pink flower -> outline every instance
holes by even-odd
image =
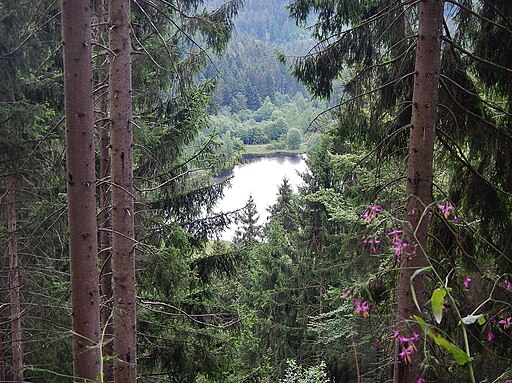
[[[398,241],[393,241],[392,244],[394,245],[393,249],[395,253],[395,258],[398,259],[403,255],[407,254],[406,253],[406,251],[409,245],[407,242],[403,241],[400,239],[396,240]]]
[[[403,350],[399,354],[400,358],[404,359],[405,358],[409,359],[410,361],[409,355],[413,354],[412,353],[412,351],[409,347],[401,349]]]
[[[395,253],[395,258],[398,259],[403,255],[407,255],[414,256],[415,254],[414,247],[409,244],[408,242],[402,239],[403,230],[395,230],[388,233],[388,235],[392,237],[392,241],[393,249]]]
[[[367,301],[363,301],[361,302],[356,298],[353,303],[356,308],[355,313],[356,314],[360,314],[364,316],[364,317],[368,317],[370,308],[368,303]]]
[[[345,290],[347,291],[343,291],[341,294],[341,296],[345,298],[351,296],[351,294],[352,294],[350,290]]]
[[[417,383],[426,383],[426,380],[422,377],[420,377],[417,381]]]
[[[393,337],[399,341],[402,346],[402,351],[399,353],[399,357],[407,364],[411,363],[410,355],[416,351],[416,347],[414,343],[420,339],[420,335],[414,331],[411,337],[401,336],[399,331],[395,328],[393,331]]]
[[[407,364],[409,364],[411,363],[411,359],[410,355],[415,351],[415,348],[413,344],[411,344],[407,347],[402,348],[402,352],[399,353],[399,357]]]
[[[365,211],[361,216],[365,221],[369,224],[375,219],[378,213],[382,212],[382,209],[380,205],[368,205]]]
[[[447,219],[450,215],[454,207],[453,206],[449,201],[445,201],[445,203],[444,204],[438,203],[437,206],[441,211],[445,219]]]
[[[488,342],[492,342],[493,341],[495,336],[494,336],[493,332],[489,330],[487,334],[487,338]]]
[[[412,337],[409,338],[409,340],[415,342],[419,340],[420,336],[418,333],[414,332],[413,333]]]
[[[512,290],[512,283],[508,280],[506,280],[504,281],[505,287],[508,291]]]
[[[470,288],[469,287],[470,281],[471,283],[471,278],[470,278],[467,276],[465,276],[463,284],[466,289]]]
[[[411,337],[408,337],[400,336],[399,330],[395,329],[393,331],[393,336],[394,338],[399,340],[400,343],[407,343],[416,342],[419,340],[420,336],[418,333],[414,332],[413,333]]]
[[[504,320],[500,320],[498,323],[503,325],[505,330],[506,329],[509,328],[512,324],[512,317],[509,317]]]
[[[404,230],[395,230],[388,233],[388,236],[392,236],[394,241],[398,240],[403,233],[404,233]]]

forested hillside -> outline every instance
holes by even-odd
[[[308,41],[312,41],[311,37],[304,28],[298,27],[293,19],[289,17],[289,13],[286,6],[291,2],[287,0],[245,0],[243,8],[239,12],[234,22],[235,29],[239,32],[247,35],[255,39],[274,46],[281,46],[298,41],[304,43]],[[222,0],[210,0],[205,3],[211,7],[218,7],[222,2]]]
[[[284,52],[295,55],[304,54],[312,46],[314,41],[304,29],[296,25],[295,21],[288,16],[287,1],[246,1],[234,21],[234,33],[222,56],[210,55],[211,61],[203,75],[205,79],[215,79],[215,89],[211,99],[213,103],[210,111],[215,115],[211,121],[211,126],[216,128],[221,142],[228,147],[228,153],[235,153],[241,149],[252,151],[247,145],[264,144],[267,152],[284,151],[292,152],[300,147],[302,152],[310,144],[311,128],[308,132],[309,125],[326,107],[325,102],[321,105],[316,101],[310,100],[305,88],[290,73],[290,68],[282,64],[277,57]],[[220,6],[222,1],[207,1],[208,8]],[[299,145],[288,145],[289,130],[293,140],[300,140]]]
[[[212,99],[220,106],[229,106],[234,113],[244,109],[257,110],[267,97],[274,101],[277,94],[292,95],[299,92],[305,95],[305,88],[301,85],[289,74],[289,70],[277,60],[276,47],[268,43],[256,39],[250,35],[240,32],[235,35],[228,45],[226,52],[219,58],[214,60],[214,64],[210,65],[205,74],[208,78],[217,78],[217,86]]]
[[[278,51],[296,55],[305,54],[313,44],[313,39],[288,16],[287,1],[251,0],[246,2],[234,21],[235,33],[223,55],[219,57],[212,56],[212,63],[208,68],[205,74],[208,78],[217,78],[217,88],[212,99],[221,106],[230,106],[233,112],[237,112],[242,109],[256,110],[268,96],[273,102],[277,93],[292,96],[297,92],[306,95],[305,89],[294,77],[290,75],[287,67],[278,62]],[[210,7],[217,6],[222,2],[217,0],[208,2]]]
[[[407,2],[388,0],[156,0],[149,2],[122,0],[0,1],[0,346],[0,382],[193,383],[395,383],[512,382],[512,2],[508,0],[427,0]],[[219,212],[216,207],[230,181],[215,176],[239,162],[241,149],[255,144],[269,152],[304,153],[307,167],[296,190],[283,178],[265,223],[258,222],[258,210],[252,197],[239,210]],[[230,241],[218,239],[231,223],[238,225]],[[278,64],[274,49],[287,53]]]

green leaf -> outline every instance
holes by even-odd
[[[454,358],[457,364],[463,365],[472,360],[473,358],[471,357],[465,352],[455,345],[450,342],[442,336],[433,331],[430,327],[421,317],[415,315],[413,316],[416,321],[421,327],[423,331],[433,339],[436,344],[451,354]]]
[[[435,289],[432,295],[431,299],[431,303],[433,314],[435,319],[438,324],[441,323],[443,311],[444,299],[447,293],[447,292],[446,288],[442,287],[444,288],[439,288]]]
[[[430,336],[434,341],[437,345],[444,349],[451,354],[454,358],[457,364],[462,365],[466,364],[466,363],[471,361],[473,359],[469,355],[458,347],[453,344],[443,337],[433,331],[430,331]]]
[[[467,325],[473,324],[474,323],[478,321],[478,323],[482,325],[483,324],[485,323],[485,318],[482,313],[481,315],[469,315],[463,318],[462,317],[462,322]]]
[[[416,315],[413,315],[413,316],[416,321],[421,327],[424,332],[428,335],[430,331],[430,329],[427,323],[420,317]]]

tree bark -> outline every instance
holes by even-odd
[[[111,205],[110,170],[110,125],[108,121],[108,76],[106,72],[108,67],[105,63],[103,55],[98,54],[97,63],[97,88],[99,92],[97,101],[98,113],[99,155],[99,212],[98,216],[99,238],[100,283],[101,301],[100,316],[101,326],[105,335],[102,344],[102,354],[104,358],[103,369],[104,381],[108,383],[113,381],[113,362],[110,358],[113,354],[113,337],[112,312],[113,292],[112,288],[111,243],[111,216],[110,209]],[[105,25],[107,8],[104,0],[96,0],[95,5],[98,21],[98,39],[102,41],[106,35],[107,30]]]
[[[7,231],[9,235],[8,254],[9,252],[9,293],[11,301],[11,330],[12,360],[13,378],[15,382],[23,382],[23,349],[21,327],[20,285],[20,276],[18,262],[18,246],[16,234],[16,202],[14,190],[14,175],[10,174],[6,177],[7,191],[6,199],[7,205]]]
[[[402,258],[397,296],[398,310],[398,328],[405,333],[414,331],[420,334],[422,330],[416,325],[406,324],[405,321],[411,320],[413,315],[419,315],[411,293],[410,280],[413,273],[428,264],[425,252],[426,248],[430,214],[426,210],[432,202],[433,156],[438,97],[441,51],[441,35],[443,20],[444,0],[421,0],[419,4],[419,34],[416,50],[415,73],[409,147],[407,186],[406,191],[407,196],[405,221],[410,223],[409,243],[415,247],[415,255],[406,255]],[[401,360],[398,354],[400,350],[398,345],[395,357],[394,383],[405,383],[416,382],[420,375],[419,369],[422,353],[421,340],[415,343],[417,349],[410,357],[410,362],[406,363],[406,359]],[[414,287],[421,308],[428,300],[424,275],[414,278]]]
[[[15,199],[15,180],[14,175],[10,174],[6,176],[6,208],[7,228],[9,236],[8,250],[9,258],[9,286],[10,304],[12,348],[13,378],[15,382],[23,382],[23,355],[22,334],[21,317],[20,294],[20,281],[18,259],[17,236],[16,204]]]
[[[64,48],[64,77],[67,163],[68,179],[68,209],[70,240],[69,244],[70,258],[72,312],[73,330],[73,357],[75,382],[95,381],[100,374],[100,353],[98,347],[100,329],[99,306],[99,284],[97,264],[97,232],[95,186],[96,181],[95,174],[93,84],[91,41],[91,1],[75,0],[62,0],[62,24]]]
[[[136,345],[136,296],[135,263],[134,220],[132,134],[131,73],[130,0],[111,0],[109,9],[110,35],[109,45],[110,49],[109,95],[110,105],[111,139],[112,193],[112,255],[114,314],[114,351],[116,358],[114,369],[114,381],[121,383],[135,383],[137,374]]]

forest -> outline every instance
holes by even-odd
[[[0,382],[24,383],[376,383],[512,382],[512,0],[89,0],[0,0]],[[219,212],[215,208],[231,181],[216,176],[242,162],[256,145],[269,153],[302,153],[308,166],[297,189],[284,177],[266,221],[261,225],[253,198],[241,209]],[[227,226],[238,227],[231,241],[220,239]]]

